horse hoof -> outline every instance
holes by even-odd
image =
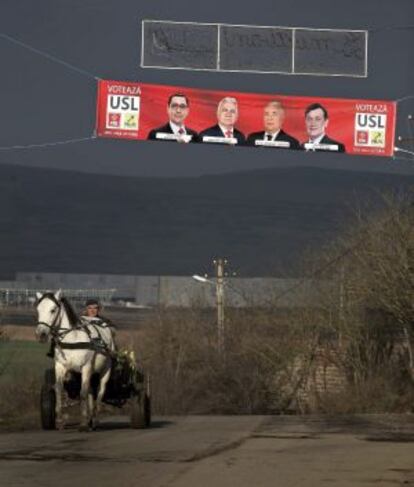
[[[64,422],[62,421],[56,421],[56,430],[61,431],[63,431],[65,426]]]

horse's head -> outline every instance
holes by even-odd
[[[43,294],[39,293],[36,293],[37,301],[36,306],[38,317],[38,323],[35,331],[38,340],[43,343],[47,341],[49,335],[53,334],[59,326],[59,318],[62,304],[61,303],[62,292],[59,290],[55,293],[47,292]]]

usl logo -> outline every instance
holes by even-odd
[[[356,124],[357,128],[385,129],[386,119],[386,115],[374,114],[360,113],[356,113]]]
[[[107,98],[107,129],[119,129],[134,132],[138,131],[139,127],[140,101],[140,96],[125,95],[119,94],[109,94]]]
[[[110,95],[108,98],[108,110],[117,111],[131,111],[138,112],[139,108],[139,97],[135,96],[128,96]]]
[[[355,113],[355,133],[354,140],[355,146],[376,147],[385,147],[386,139],[386,128],[387,116],[386,114],[372,113]]]

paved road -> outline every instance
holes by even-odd
[[[156,418],[152,427],[146,430],[131,430],[123,418],[112,418],[103,422],[101,430],[93,433],[80,433],[75,429],[67,429],[63,432],[45,432],[5,433],[0,436],[0,487],[11,487],[71,487],[75,486],[124,487],[140,486],[151,487],[260,487],[349,486],[356,487],[368,485],[385,486],[414,486],[414,416],[364,416],[333,418],[318,416],[297,417],[291,416],[186,417]]]

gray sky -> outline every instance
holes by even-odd
[[[134,0],[2,0],[0,6],[0,32],[59,58],[101,78],[216,89],[309,96],[367,98],[394,100],[414,93],[414,65],[413,61],[414,29],[414,2],[410,0],[350,0],[343,2],[328,0],[292,0],[288,1],[260,0],[253,2],[226,3],[216,0],[205,2],[174,1],[174,5],[165,1],[138,2]],[[141,19],[159,19],[240,24],[299,26],[322,28],[369,29],[369,77],[365,79],[322,77],[197,72],[140,68]],[[111,140],[95,140],[61,146],[13,151],[0,151],[0,162],[114,174],[145,176],[193,176],[263,167],[314,166],[369,171],[385,171],[414,174],[414,163],[382,158],[279,152],[276,159],[270,151],[261,151],[252,157],[252,150],[237,150],[237,160],[233,151],[220,147],[185,146]],[[0,53],[3,68],[0,80],[1,120],[0,147],[31,144],[91,136],[95,122],[96,85],[95,80],[38,55],[0,37]],[[407,115],[414,112],[414,99],[400,103],[397,135],[409,136]]]

